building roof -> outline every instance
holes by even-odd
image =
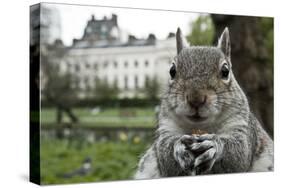
[[[91,18],[88,22],[84,30],[84,33],[81,39],[73,39],[73,43],[71,47],[69,48],[100,48],[130,46],[140,46],[155,45],[156,41],[156,36],[153,34],[149,34],[149,36],[145,39],[138,39],[133,35],[128,35],[128,38],[126,42],[121,41],[121,30],[118,26],[118,19],[117,15],[113,14],[112,14],[111,18],[103,17],[105,18],[98,20],[98,18],[97,20],[93,14]]]

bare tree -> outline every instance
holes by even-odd
[[[55,106],[57,110],[57,122],[60,123],[62,122],[63,111],[70,118],[72,122],[76,122],[79,120],[72,111],[71,109],[76,101],[77,94],[77,90],[74,86],[75,80],[74,76],[68,72],[61,72],[59,62],[58,60],[62,58],[64,54],[64,48],[59,46],[57,44],[50,46],[45,46],[45,47],[41,56],[41,68],[43,76],[44,83],[43,88],[43,95],[47,101]]]

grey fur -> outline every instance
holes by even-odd
[[[159,122],[155,141],[142,158],[139,164],[139,168],[135,176],[136,179],[155,178],[173,176],[227,173],[241,172],[273,171],[273,141],[264,130],[256,118],[250,110],[247,98],[237,82],[231,70],[230,47],[230,40],[228,28],[225,30],[219,40],[217,47],[185,47],[186,42],[178,29],[177,36],[178,54],[175,59],[176,71],[176,76],[170,82],[165,93],[163,94],[158,121]],[[206,96],[207,101],[200,109],[194,110],[189,104],[189,100],[196,100],[202,96]],[[230,70],[228,78],[221,78],[221,68],[223,64],[227,64]],[[207,119],[198,122],[194,122],[189,118],[196,113]],[[198,135],[192,134],[192,129],[197,129],[204,130],[208,134]]]
[[[177,40],[177,51],[178,55],[181,51],[181,50],[188,47],[188,45],[186,41],[185,39],[184,41],[184,36],[183,36],[181,31],[179,27],[177,30],[176,36]]]
[[[226,27],[221,36],[218,42],[218,49],[219,47],[222,51],[226,56],[226,57],[230,59],[231,50],[231,46],[229,45],[231,45],[230,40],[229,31],[227,27]]]

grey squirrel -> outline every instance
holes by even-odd
[[[273,141],[265,131],[259,122],[249,108],[248,100],[236,80],[232,71],[230,38],[228,28],[225,29],[219,39],[217,47],[212,47],[194,46],[188,47],[186,39],[182,35],[181,30],[178,28],[176,35],[177,47],[177,55],[170,69],[170,79],[167,89],[162,98],[160,111],[158,119],[158,126],[156,131],[155,140],[151,146],[141,158],[139,162],[137,171],[134,178],[137,179],[146,179],[163,177],[192,175],[225,173],[246,172],[269,171],[273,171]]]

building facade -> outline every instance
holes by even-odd
[[[93,88],[98,81],[102,81],[109,85],[118,87],[120,92],[118,97],[122,98],[145,97],[141,90],[146,85],[147,81],[155,78],[160,85],[164,85],[169,79],[169,68],[172,60],[176,53],[176,43],[174,34],[170,33],[166,40],[157,40],[153,34],[149,34],[146,39],[138,39],[130,34],[125,42],[120,39],[122,32],[118,25],[117,15],[113,14],[110,19],[105,17],[100,20],[96,20],[94,16],[88,22],[81,39],[74,39],[72,46],[67,49],[65,54],[60,63],[61,70],[70,72],[72,74],[76,75],[78,86],[81,91],[79,96],[82,98],[87,96],[88,88]]]

